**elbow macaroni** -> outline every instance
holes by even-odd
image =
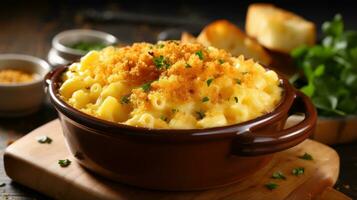
[[[182,43],[175,41],[168,41],[155,44],[138,43],[122,48],[109,47],[99,51],[92,51],[82,58],[80,62],[72,64],[63,75],[63,83],[59,90],[62,99],[75,108],[95,117],[113,122],[149,128],[186,129],[218,127],[247,121],[272,111],[280,101],[282,92],[277,74],[272,70],[267,71],[260,65],[252,60],[245,60],[243,56],[233,57],[227,52],[211,47],[205,47],[199,44]]]

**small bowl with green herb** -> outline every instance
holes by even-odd
[[[341,15],[336,15],[333,20],[323,23],[322,27],[323,37],[320,44],[313,46],[303,46],[296,49],[291,53],[296,65],[302,71],[289,79],[294,85],[311,98],[318,111],[319,117],[314,137],[318,140],[328,144],[340,143],[352,141],[357,139],[357,45],[357,31],[348,31],[344,30],[344,24]]]
[[[66,65],[77,60],[83,56],[87,53],[92,50],[100,50],[108,46],[114,45],[118,43],[117,38],[111,34],[99,31],[87,29],[75,29],[71,30],[68,30],[61,32],[54,37],[52,41],[52,48],[49,52],[48,59],[51,65],[55,66],[62,65]]]

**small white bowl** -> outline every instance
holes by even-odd
[[[0,116],[11,117],[21,116],[23,115],[30,114],[38,110],[41,105],[43,101],[45,96],[44,85],[44,78],[46,74],[50,71],[50,67],[48,63],[41,59],[32,56],[17,54],[0,54],[0,69],[15,69],[24,71],[30,73],[34,73],[38,76],[32,81],[23,83],[16,83],[10,84],[0,83]]]
[[[77,42],[83,41],[90,42],[100,42],[107,45],[115,45],[118,41],[116,37],[108,33],[103,32],[94,30],[86,29],[72,29],[74,30],[69,30],[58,33],[52,40],[52,47],[48,54],[48,60],[52,66],[66,65],[73,62],[78,60],[87,53],[76,49],[70,48],[70,46]]]

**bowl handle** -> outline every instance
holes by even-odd
[[[60,67],[53,69],[45,75],[44,80],[46,88],[47,87],[51,84],[51,80],[55,73],[56,75],[56,72],[62,70],[62,68]]]
[[[315,108],[309,98],[300,91],[295,91],[294,101],[289,111],[288,115],[291,115],[295,113],[304,113],[305,115],[304,120],[293,126],[279,131],[269,131],[249,130],[246,132],[237,136],[234,140],[232,148],[232,154],[240,156],[251,156],[262,155],[276,152],[284,150],[292,147],[300,143],[312,134],[313,130],[314,130],[317,118],[317,113]]]

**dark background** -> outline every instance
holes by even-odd
[[[91,28],[105,31],[113,34],[124,43],[143,41],[155,42],[160,32],[170,29],[185,29],[196,34],[208,23],[216,19],[227,19],[244,29],[245,16],[248,5],[255,1],[227,1],[221,0],[210,3],[205,1],[95,1],[0,1],[0,53],[22,53],[37,56],[47,60],[47,54],[51,46],[51,39],[57,33],[63,30],[75,28]],[[16,199],[41,199],[46,198],[31,190],[10,181],[4,172],[2,156],[4,150],[8,143],[22,136],[37,127],[55,118],[57,114],[47,102],[40,111],[30,116],[10,119],[0,117],[0,183],[6,183],[5,187],[0,187],[0,197],[8,197]],[[331,19],[337,13],[341,13],[345,19],[346,29],[357,29],[357,8],[352,1],[297,1],[266,1],[294,12],[316,23],[318,31],[323,21]],[[336,188],[353,198],[357,198],[357,143],[333,146],[338,152],[341,158],[341,172]],[[171,34],[172,38],[176,34]]]

